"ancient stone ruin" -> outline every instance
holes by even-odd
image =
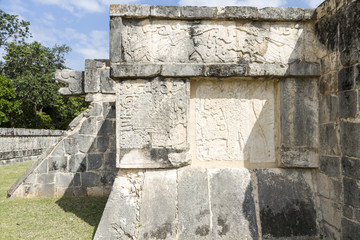
[[[56,72],[56,79],[67,86],[60,90],[60,95],[83,96],[92,105],[69,125],[69,129],[53,147],[46,151],[9,191],[10,197],[65,196],[110,196],[94,239],[360,239],[360,12],[360,1],[327,0],[316,9],[233,7],[175,7],[132,5],[111,5],[110,10],[110,60],[85,60],[85,71],[64,70]]]

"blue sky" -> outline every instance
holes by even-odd
[[[232,6],[236,5],[240,6],[271,7],[289,7],[312,8],[317,6],[324,0],[219,0],[118,0],[0,0],[0,9],[8,13],[18,15],[20,18],[30,22],[31,26],[31,31],[33,36],[32,40],[36,40],[49,47],[55,44],[65,44],[71,47],[72,51],[67,56],[67,66],[72,69],[80,70],[84,70],[84,59],[89,58],[108,58],[109,8],[109,4],[136,4],[159,5],[186,6],[184,5],[221,6]]]

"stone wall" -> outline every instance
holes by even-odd
[[[58,142],[62,137],[65,133],[65,131],[58,130],[28,129],[18,129],[0,128],[0,165],[3,165],[20,162],[36,160],[38,156],[42,154],[45,150]]]
[[[131,5],[111,5],[110,10],[110,60],[87,60],[85,72],[66,70],[56,72],[57,80],[67,85],[59,91],[64,95],[80,95],[92,103],[89,109],[72,123],[65,137],[37,161],[8,193],[14,197],[53,196],[99,196],[111,193],[94,239],[360,239],[360,188],[359,115],[360,109],[359,82],[359,7],[359,1],[328,0],[316,9],[227,7],[174,7]]]
[[[113,85],[104,83],[108,81],[106,73],[110,70],[106,66],[106,61],[102,60],[87,60],[85,74],[79,71],[70,70],[58,71],[56,75],[57,80],[67,84],[66,88],[61,88],[59,92],[64,95],[82,95],[86,94],[86,100],[91,102],[89,108],[72,121],[66,133],[56,145],[47,149],[17,182],[12,186],[8,192],[8,196],[15,197],[31,197],[94,196],[108,196],[117,173],[115,161],[116,156],[115,123],[115,99]]]
[[[359,108],[360,52],[360,1],[325,1],[316,11],[319,20],[316,24],[316,33],[322,45],[326,48],[327,54],[322,60],[322,74],[319,84],[320,106],[319,111],[320,133],[320,165],[318,177],[319,193],[323,220],[321,224],[326,239],[360,239],[360,233],[360,203],[359,193],[360,177],[359,172],[360,156],[359,152],[360,140]]]
[[[110,12],[110,76],[115,81],[116,95],[116,109],[117,167],[120,168],[101,221],[94,239],[319,239],[321,214],[319,210],[317,175],[319,145],[318,110],[319,106],[318,89],[319,63],[324,53],[312,48],[320,44],[314,33],[314,21],[311,10],[295,9],[263,9],[240,7],[215,8],[207,7],[173,7],[112,5]]]

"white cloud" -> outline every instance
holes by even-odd
[[[109,5],[117,3],[118,4],[122,4],[135,3],[140,1],[138,0],[32,0],[35,2],[48,5],[53,5],[62,8],[71,12],[76,15],[83,15],[83,13],[90,13],[103,12],[107,10]]]
[[[179,3],[180,6],[252,6],[260,8],[267,7],[278,7],[283,6],[286,2],[286,0],[268,0],[264,1],[256,0],[208,0],[180,0]]]
[[[308,5],[310,8],[315,8],[319,6],[323,1],[324,3],[324,0],[304,0]]]

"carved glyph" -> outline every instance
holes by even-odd
[[[128,167],[153,166],[158,167],[183,165],[187,160],[186,157],[188,147],[187,134],[188,103],[189,101],[189,84],[188,80],[178,79],[163,79],[158,78],[151,80],[130,80],[117,83],[117,142],[120,164],[123,167]]]
[[[84,75],[82,71],[78,71],[66,69],[62,70],[57,70],[55,74],[55,80],[60,83],[65,84],[66,87],[60,88],[59,90],[59,94],[62,95],[79,95],[84,94],[83,86],[84,82]]]
[[[252,81],[240,80],[238,81],[201,81],[196,90],[196,146],[197,158],[204,161],[209,160],[230,160],[249,161],[252,163],[275,162],[275,112],[274,81]]]
[[[125,62],[166,62],[187,63],[191,62],[202,63],[229,63],[248,62],[271,63],[287,63],[292,62],[298,59],[303,59],[303,43],[302,39],[303,23],[271,22],[263,23],[257,22],[215,21],[186,21],[144,20],[140,21],[135,24],[132,21],[128,22],[124,19],[124,27],[122,31],[122,42],[125,53],[123,57]]]

